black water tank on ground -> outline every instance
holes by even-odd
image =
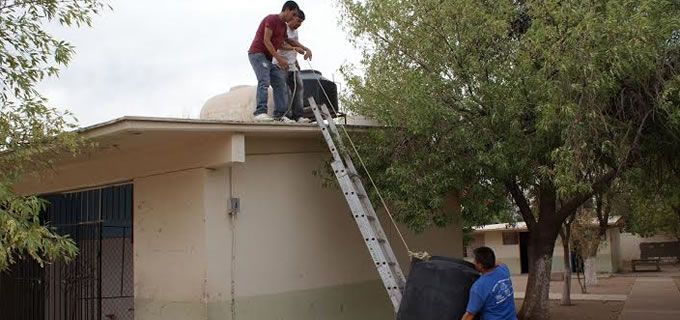
[[[474,269],[474,265],[461,259],[434,256],[428,261],[413,259],[410,272],[396,320],[457,320],[462,318],[467,305],[470,288],[479,275]]]
[[[304,116],[311,119],[315,119],[308,101],[309,97],[313,97],[318,105],[326,104],[330,112],[335,116],[333,108],[338,108],[338,99],[337,86],[334,82],[327,79],[322,76],[321,72],[314,70],[302,70],[301,73],[304,89]],[[326,94],[323,93],[325,89]],[[327,93],[328,99],[326,96]]]

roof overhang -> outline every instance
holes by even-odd
[[[86,127],[76,131],[85,138],[94,139],[125,132],[130,133],[149,132],[153,131],[160,132],[164,131],[183,132],[207,132],[212,133],[231,132],[242,133],[248,135],[257,135],[262,136],[273,135],[277,136],[286,135],[294,135],[311,136],[319,134],[319,127],[315,124],[288,124],[276,122],[242,122],[213,120],[166,118],[146,117],[133,117],[128,116],[124,117]],[[346,125],[354,129],[369,128],[369,126]]]
[[[498,232],[507,231],[519,232],[528,231],[528,229],[525,222],[518,222],[516,223],[507,223],[493,224],[476,227],[474,227],[472,232],[475,233]],[[622,227],[624,223],[623,217],[619,216],[613,216],[608,218],[608,228]],[[593,225],[597,225],[598,221],[595,219],[592,223]]]
[[[103,154],[112,150],[119,152],[133,152],[146,150],[150,148],[183,148],[216,140],[228,142],[224,147],[234,149],[229,152],[236,154],[244,154],[245,141],[250,138],[263,139],[273,139],[277,141],[297,139],[312,139],[321,137],[321,130],[317,124],[289,124],[278,122],[247,122],[212,120],[126,116],[124,117],[82,128],[77,130],[78,135],[94,144],[94,148],[74,156],[70,154],[55,155],[53,159],[55,164],[62,164],[78,162],[97,154]],[[354,125],[344,125],[347,130],[356,131],[366,130],[370,128],[382,128],[378,126]],[[239,148],[240,152],[231,152]]]

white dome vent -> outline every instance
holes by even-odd
[[[203,106],[200,113],[200,119],[219,120],[246,122],[252,122],[256,104],[256,86],[242,85],[233,87],[227,92],[210,98]],[[268,112],[271,116],[273,108],[273,100],[272,89],[269,87]]]

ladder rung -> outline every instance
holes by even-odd
[[[380,238],[365,238],[365,241],[369,242],[370,241],[376,241],[380,243],[385,243],[386,241],[386,239]]]
[[[378,267],[382,265],[395,266],[397,265],[397,263],[389,261],[385,261],[387,262],[375,262],[376,266]]]

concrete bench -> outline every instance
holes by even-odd
[[[632,272],[637,272],[642,270],[636,270],[636,266],[655,266],[655,270],[651,270],[647,269],[643,270],[644,271],[660,271],[660,259],[635,259],[631,261]]]

